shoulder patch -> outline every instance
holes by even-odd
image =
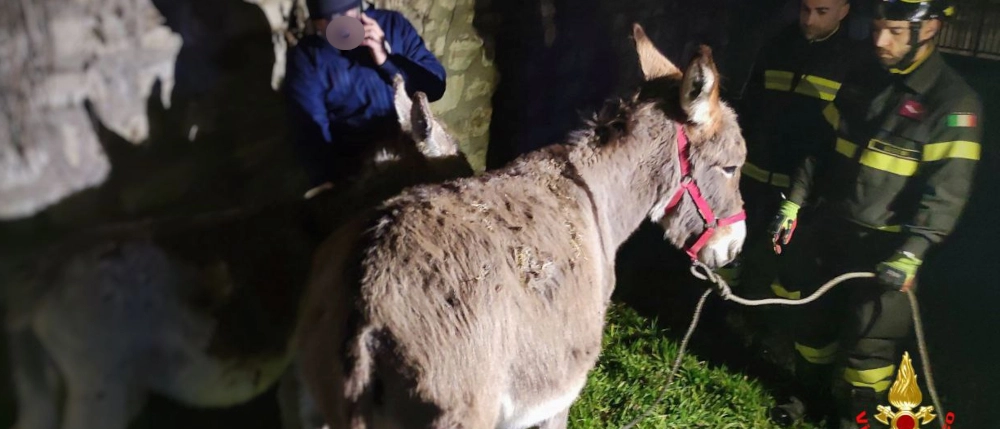
[[[978,122],[977,115],[972,113],[952,113],[947,116],[946,122],[949,127],[976,127]]]
[[[923,119],[924,113],[924,106],[916,100],[906,100],[901,106],[899,112],[900,115],[911,119],[918,120]]]

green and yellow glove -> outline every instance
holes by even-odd
[[[905,292],[912,288],[918,269],[922,262],[911,253],[907,252],[898,252],[888,260],[877,265],[876,270],[878,280],[885,285]]]
[[[798,204],[784,199],[781,204],[778,212],[770,228],[770,232],[772,235],[772,243],[776,254],[780,254],[782,246],[787,245],[791,239],[797,224],[797,217],[800,207]]]

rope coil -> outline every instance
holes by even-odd
[[[824,284],[812,294],[805,298],[796,300],[773,298],[755,300],[745,299],[734,294],[725,280],[717,273],[709,267],[699,261],[694,260],[690,269],[693,276],[711,283],[716,287],[715,289],[723,299],[747,306],[780,305],[802,305],[807,304],[819,298],[831,289],[852,279],[874,278],[877,274],[870,272],[852,272],[843,274],[832,279]],[[696,327],[705,303],[714,289],[708,288],[702,295],[697,304],[689,327],[679,347],[678,353],[666,382],[656,400],[640,415],[625,425],[620,429],[631,429],[637,424],[651,414],[653,409],[663,400],[680,367],[687,345]],[[906,290],[911,308],[911,313],[918,342],[918,347],[922,362],[923,372],[932,401],[939,413],[943,412],[930,371],[930,362],[924,337],[922,322],[916,297],[912,290]]]

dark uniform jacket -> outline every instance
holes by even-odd
[[[763,48],[756,61],[740,105],[740,118],[748,146],[748,157],[741,174],[749,179],[771,184],[782,189],[790,187],[790,176],[807,152],[811,153],[819,142],[818,133],[830,133],[830,127],[821,114],[826,104],[835,98],[848,71],[862,64],[877,67],[871,45],[855,41],[849,38],[845,29],[839,29],[824,40],[810,42],[804,38],[797,23],[786,28]]]
[[[836,137],[822,150],[806,160],[796,173],[789,199],[801,205],[811,196],[820,196],[823,210],[863,226],[904,234],[901,251],[908,251],[921,259],[931,245],[941,242],[953,229],[967,201],[980,152],[982,106],[978,96],[953,69],[948,66],[936,50],[902,74],[885,74],[882,80],[870,75],[851,77],[835,101],[824,112],[836,129]]]

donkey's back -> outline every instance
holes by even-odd
[[[412,189],[387,203],[374,214],[355,251],[362,255],[356,266],[332,264],[330,269],[342,271],[322,276],[346,282],[332,288],[347,290],[360,283],[355,299],[362,304],[359,313],[343,312],[341,321],[326,325],[338,330],[355,325],[355,331],[313,335],[345,338],[357,355],[345,375],[347,386],[356,386],[355,402],[378,397],[380,417],[399,422],[423,421],[431,427],[528,427],[549,419],[567,409],[585,383],[587,373],[599,354],[604,311],[613,283],[613,263],[603,254],[591,205],[584,190],[563,174],[564,165],[554,156],[549,161],[522,163],[536,168],[523,172],[520,165],[494,174]],[[530,158],[542,159],[542,152]]]

